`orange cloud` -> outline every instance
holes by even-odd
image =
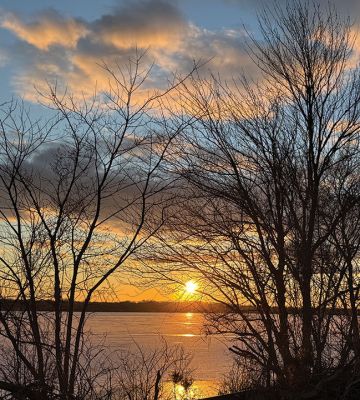
[[[155,62],[152,74],[146,82],[145,92],[140,95],[146,98],[149,90],[166,88],[168,78],[174,72],[185,74],[189,72],[193,66],[194,61],[209,61],[201,73],[208,74],[210,70],[220,73],[226,79],[230,79],[237,75],[241,69],[254,69],[242,45],[244,34],[241,30],[228,30],[210,31],[197,26],[186,20],[174,5],[162,0],[132,1],[110,13],[102,15],[98,19],[86,23],[78,19],[67,19],[54,12],[43,14],[34,22],[28,24],[15,15],[7,16],[2,22],[2,26],[14,33],[22,40],[34,47],[24,56],[24,46],[14,47],[11,55],[20,59],[20,67],[13,76],[13,84],[20,95],[29,100],[35,100],[37,96],[34,86],[41,91],[46,90],[48,82],[57,82],[58,89],[65,88],[76,97],[91,97],[94,93],[95,89],[100,92],[108,89],[109,75],[98,65],[105,64],[111,68],[127,68],[130,57],[134,58],[135,48],[140,53],[146,51],[143,68]]]
[[[9,30],[22,40],[41,50],[48,50],[50,46],[57,45],[67,48],[75,48],[77,43],[80,38],[85,36],[88,32],[86,26],[78,20],[72,19],[65,19],[55,12],[51,12],[43,15],[41,19],[35,22],[26,23],[13,14],[6,14],[3,18],[1,22],[2,27]]]

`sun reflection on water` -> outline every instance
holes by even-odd
[[[165,384],[165,389],[164,398],[170,397],[175,400],[198,399],[208,396],[215,396],[217,393],[217,383],[213,382],[205,381],[195,381],[191,387],[187,390],[180,384],[175,385],[171,382],[167,381]]]

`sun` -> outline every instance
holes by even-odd
[[[184,286],[185,286],[185,292],[188,294],[194,294],[196,291],[198,287],[198,284],[191,280],[189,281],[187,281]]]

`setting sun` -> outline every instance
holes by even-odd
[[[192,281],[189,281],[185,283],[185,292],[188,294],[194,294],[196,291],[198,287],[197,283],[196,283]]]

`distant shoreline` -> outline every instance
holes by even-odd
[[[198,313],[221,312],[226,312],[226,308],[220,304],[199,302],[168,302],[146,301],[136,302],[125,301],[121,302],[90,302],[87,309],[88,313],[95,312],[131,312],[176,313],[184,313],[189,312]],[[16,301],[11,299],[2,299],[0,302],[1,310],[6,311],[22,311],[26,310],[26,303],[20,300]],[[37,311],[54,311],[55,307],[54,301],[50,300],[40,300],[36,302]],[[81,311],[83,306],[83,302],[75,302],[74,307],[74,311],[77,312]],[[66,312],[68,309],[68,301],[63,301],[61,309]]]
[[[153,301],[144,301],[138,302],[125,301],[121,302],[90,302],[87,309],[88,313],[99,312],[109,312],[130,313],[130,312],[149,313],[229,313],[233,312],[238,313],[238,311],[217,303],[211,303],[192,301],[177,302]],[[0,311],[26,311],[26,304],[24,301],[8,299],[2,299],[0,302]],[[51,312],[55,310],[55,303],[51,300],[40,300],[36,302],[36,307],[38,311]],[[244,313],[257,313],[256,307],[251,306],[242,306],[240,310]],[[73,311],[78,312],[82,311],[83,306],[83,302],[75,302]],[[301,309],[288,308],[288,314],[301,314]],[[337,309],[331,312],[337,315],[343,315],[347,311],[343,309]],[[63,301],[61,308],[65,313],[68,309],[68,301]],[[274,314],[278,313],[278,309],[275,307],[270,310]]]

